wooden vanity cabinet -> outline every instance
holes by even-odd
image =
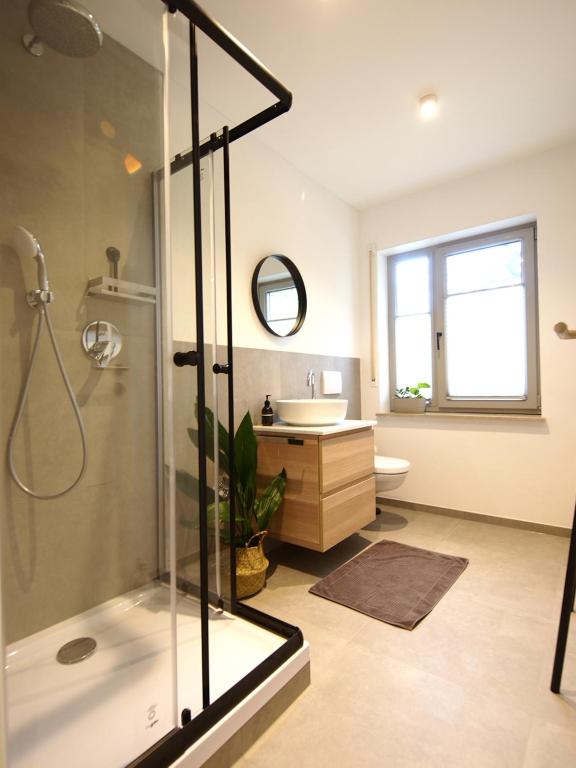
[[[306,434],[296,430],[291,434],[258,434],[258,481],[264,486],[284,467],[287,473],[287,483],[283,504],[270,521],[269,532],[275,539],[324,552],[375,519],[375,485],[373,476],[374,444],[372,428],[362,428],[357,430],[321,435]]]

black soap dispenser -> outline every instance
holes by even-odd
[[[262,417],[261,421],[263,426],[273,426],[273,411],[269,399],[270,395],[266,395],[264,406],[262,409]]]

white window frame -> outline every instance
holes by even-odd
[[[258,293],[259,301],[262,312],[268,323],[272,323],[284,321],[293,320],[295,325],[298,318],[298,310],[294,317],[279,318],[275,320],[271,320],[268,316],[268,295],[275,292],[293,289],[297,292],[297,288],[292,278],[278,280],[277,278],[267,279],[262,280],[262,284],[258,288]]]
[[[393,394],[398,385],[395,379],[396,362],[395,341],[395,265],[401,260],[426,257],[430,260],[431,333],[430,343],[432,352],[432,380],[433,397],[427,409],[435,412],[504,413],[540,414],[540,404],[536,241],[536,223],[463,239],[443,242],[433,246],[390,256],[387,261],[388,289],[388,328],[391,405],[393,410]],[[527,356],[527,396],[523,398],[487,398],[477,399],[448,397],[446,375],[444,304],[446,296],[446,257],[452,254],[522,240],[522,247],[526,304]]]

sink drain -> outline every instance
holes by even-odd
[[[57,661],[62,664],[72,664],[80,662],[91,656],[95,652],[97,645],[96,641],[92,638],[88,637],[81,637],[73,640],[67,643],[60,648],[57,654]]]

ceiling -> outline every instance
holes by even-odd
[[[294,93],[294,103],[290,112],[258,130],[258,138],[341,199],[360,209],[426,186],[576,138],[576,0],[199,0],[200,4],[246,46]],[[201,98],[234,124],[272,103],[270,95],[206,38],[199,37]],[[104,29],[158,68],[162,67],[161,20],[163,5],[159,0],[123,0],[120,14],[118,0],[86,0],[103,24]],[[174,77],[188,72],[187,29],[183,18],[173,20]],[[424,123],[417,117],[417,98],[431,91],[438,93],[440,110],[436,121]]]
[[[199,0],[206,10],[249,48],[295,95],[291,112],[259,130],[258,138],[343,200],[360,209],[406,192],[576,138],[576,2],[572,0]],[[201,97],[236,122],[270,103],[270,97],[210,44],[202,47]],[[440,110],[436,121],[425,123],[417,118],[417,98],[430,91],[438,93]]]

